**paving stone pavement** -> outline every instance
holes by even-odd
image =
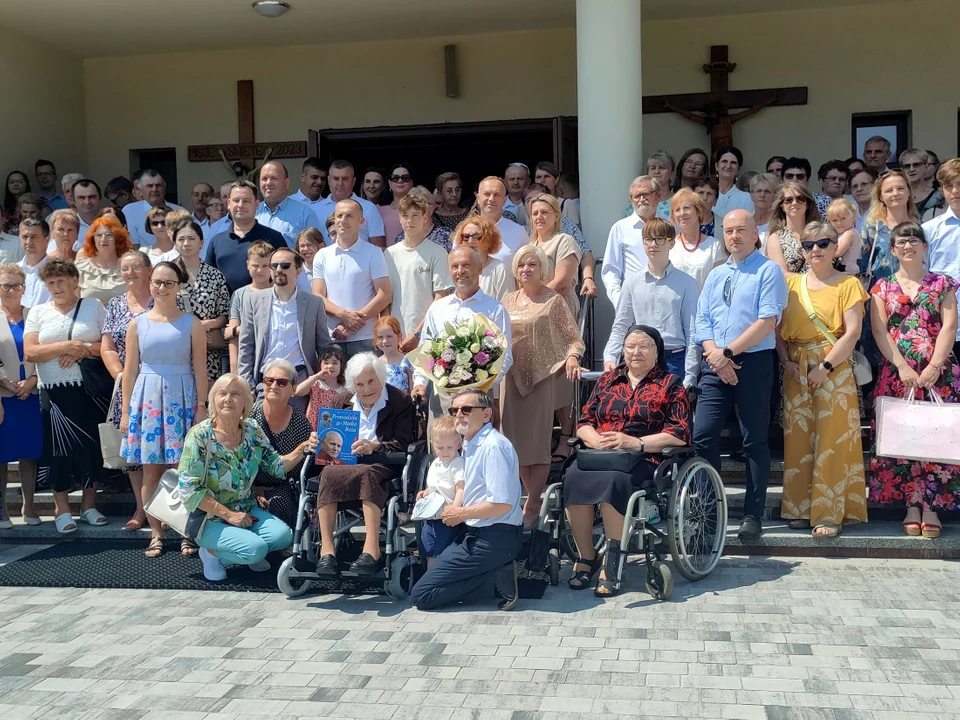
[[[657,603],[642,591],[642,568],[630,566],[627,592],[606,602],[562,587],[549,589],[543,600],[523,600],[513,613],[498,612],[494,605],[426,613],[384,598],[316,595],[290,601],[281,595],[205,592],[0,588],[0,717],[213,720],[257,717],[459,720],[557,720],[586,717],[715,718],[754,720],[851,720],[917,716],[960,719],[960,563],[938,561],[726,558],[709,578],[695,585],[678,580],[671,602]]]

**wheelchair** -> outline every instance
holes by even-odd
[[[359,575],[342,568],[360,554],[362,543],[353,536],[353,528],[364,525],[361,509],[339,509],[334,529],[334,541],[341,570],[339,577],[318,574],[316,570],[320,554],[320,531],[316,513],[316,503],[321,467],[314,464],[312,455],[308,455],[301,472],[299,501],[292,553],[279,567],[277,579],[279,589],[289,598],[301,597],[313,588],[327,592],[370,591],[379,588],[389,597],[396,600],[406,598],[425,569],[414,552],[417,548],[417,532],[407,524],[408,514],[412,510],[419,488],[425,485],[426,474],[431,460],[424,440],[418,440],[409,446],[407,452],[379,453],[370,457],[369,462],[386,465],[395,471],[389,481],[388,498],[380,523],[380,540],[383,562],[382,570],[372,575]]]
[[[655,472],[652,491],[639,489],[629,497],[620,545],[623,550],[616,572],[616,580],[621,583],[627,552],[641,552],[646,558],[645,585],[648,593],[657,600],[667,600],[672,593],[674,582],[671,567],[663,562],[668,552],[674,568],[688,581],[699,581],[711,573],[723,553],[727,528],[727,500],[720,475],[708,462],[696,456],[693,446],[665,448]],[[565,554],[572,561],[579,555],[564,513],[562,481],[549,485],[544,493],[538,529],[550,535],[550,583],[558,585],[560,557]],[[598,508],[595,517],[593,536],[598,557],[603,555],[606,542]],[[582,442],[575,437],[570,442],[571,452],[563,467],[563,473],[573,463]],[[595,381],[603,374],[599,372],[583,372],[580,383]],[[654,508],[660,520],[652,523],[648,511]],[[574,400],[576,405],[581,395],[579,386]]]

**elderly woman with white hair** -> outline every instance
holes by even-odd
[[[263,399],[254,404],[250,416],[260,427],[266,435],[275,451],[282,455],[295,451],[310,439],[313,430],[305,414],[298,408],[293,407],[290,402],[296,388],[298,375],[294,366],[287,360],[279,359],[268,363],[263,371]],[[254,482],[254,492],[261,507],[288,524],[291,528],[295,528],[299,497],[299,479],[302,466],[302,460],[288,471],[284,480],[279,482],[261,467]]]
[[[339,566],[335,553],[334,530],[337,513],[341,506],[361,505],[366,533],[361,556],[350,565],[350,571],[362,575],[374,575],[380,568],[379,526],[383,508],[387,501],[388,483],[395,471],[384,463],[384,453],[404,453],[415,438],[415,416],[413,404],[404,392],[386,383],[387,368],[385,360],[368,351],[354,356],[346,363],[345,384],[348,392],[339,396],[333,406],[359,411],[360,417],[358,438],[349,451],[358,456],[358,465],[327,465],[321,472],[317,500],[318,516],[321,538],[321,555],[317,568],[318,574],[332,576],[339,574]]]
[[[315,451],[317,440],[313,434],[292,451],[282,456],[275,450],[266,434],[250,416],[253,399],[248,383],[238,376],[228,372],[215,382],[209,394],[209,418],[195,425],[187,435],[178,469],[180,494],[190,512],[199,509],[210,515],[198,540],[205,579],[215,582],[226,579],[225,565],[247,565],[256,572],[268,571],[271,565],[265,559],[268,552],[282,550],[291,543],[293,533],[288,525],[258,505],[253,489],[255,479],[261,470],[282,481],[302,461],[305,451]]]

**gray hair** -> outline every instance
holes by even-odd
[[[656,162],[660,164],[666,164],[673,171],[676,167],[676,163],[673,157],[668,151],[658,150],[649,156],[647,163],[648,167],[651,162]]]
[[[141,261],[145,268],[149,269],[152,265],[152,261],[149,255],[144,251],[131,249],[125,253],[120,257],[120,261],[127,257],[136,257]]]
[[[642,184],[650,184],[652,188],[653,192],[659,193],[661,189],[660,183],[655,179],[648,175],[642,175],[635,178],[631,183],[628,190],[632,190]]]
[[[492,410],[494,406],[492,397],[488,393],[478,389],[472,388],[467,388],[459,390],[451,395],[451,402],[459,397],[469,395],[475,396],[477,399],[477,406],[481,408]]]
[[[147,179],[158,179],[165,184],[165,182],[159,172],[152,170],[145,170],[139,179],[137,180],[136,187],[141,190],[143,189],[144,183]]]
[[[780,187],[780,182],[774,174],[770,173],[761,173],[752,177],[749,186],[750,193],[754,192],[761,183],[766,183],[770,185],[775,194]]]
[[[923,163],[928,163],[930,159],[929,153],[925,150],[916,148],[908,148],[899,154],[898,161],[902,166],[905,156],[918,156]]]
[[[84,175],[80,173],[68,173],[61,177],[60,185],[62,190],[63,185],[68,184],[74,184],[80,180],[85,179]]]
[[[368,368],[373,368],[377,377],[382,384],[386,384],[387,369],[386,362],[383,357],[378,356],[372,352],[363,352],[355,355],[348,360],[345,370],[345,386],[348,391],[352,392],[356,392],[356,378]]]
[[[292,363],[285,359],[277,359],[268,363],[264,368],[262,372],[264,375],[272,369],[276,368],[282,371],[292,383],[297,382],[298,374]]]

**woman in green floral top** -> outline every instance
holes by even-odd
[[[305,451],[315,451],[317,444],[316,434],[283,457],[272,447],[265,433],[249,416],[254,401],[247,383],[234,374],[225,374],[215,382],[209,394],[210,418],[193,427],[187,436],[179,467],[179,488],[185,504],[191,511],[201,509],[210,516],[198,541],[205,579],[218,582],[226,578],[225,565],[235,564],[246,565],[258,572],[271,570],[265,558],[268,552],[284,549],[292,543],[292,533],[288,525],[257,505],[251,490],[259,469],[282,480],[302,459]],[[204,469],[208,451],[210,455],[206,473]]]

